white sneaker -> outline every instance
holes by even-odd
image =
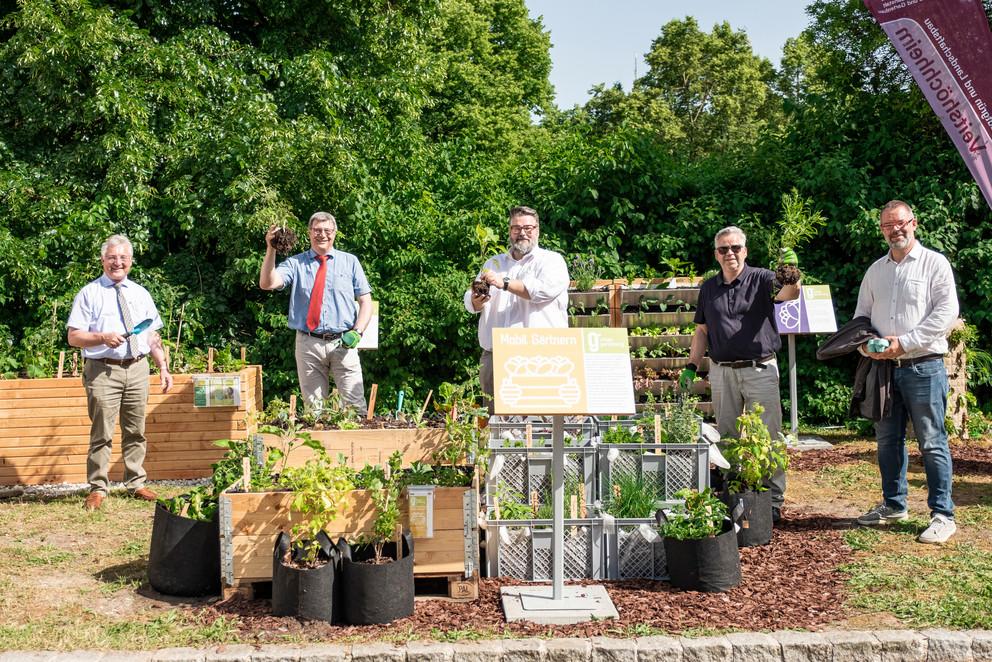
[[[922,543],[933,544],[938,544],[946,542],[956,531],[956,525],[954,520],[943,515],[937,514],[932,517],[930,524],[927,529],[919,535],[917,540]]]

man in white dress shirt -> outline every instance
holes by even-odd
[[[495,328],[568,328],[568,287],[570,279],[565,261],[560,254],[539,247],[539,217],[534,209],[519,205],[509,211],[509,250],[488,260],[476,279],[489,284],[488,294],[476,295],[471,287],[464,293],[464,304],[469,313],[479,313],[478,339],[482,350],[480,361],[480,382],[483,393],[487,395],[489,412],[493,413],[494,378],[493,373],[492,335]]]
[[[869,317],[872,325],[890,344],[883,352],[868,352],[867,344],[860,349],[865,356],[893,362],[892,401],[888,415],[875,424],[883,502],[857,519],[860,525],[876,526],[907,519],[907,475],[908,455],[905,441],[907,423],[911,419],[921,452],[927,483],[931,524],[917,539],[924,543],[943,543],[956,532],[952,497],[952,464],[945,425],[948,383],[943,357],[948,348],[946,336],[956,321],[959,308],[950,262],[942,255],[920,245],[915,238],[917,221],[909,204],[894,199],[883,207],[880,219],[880,229],[891,250],[870,266],[861,284],[855,315]]]
[[[113,234],[101,247],[102,275],[82,288],[75,298],[67,324],[69,345],[82,348],[84,358],[83,381],[86,390],[91,426],[87,471],[90,492],[84,504],[87,510],[99,510],[108,492],[112,437],[120,414],[125,488],[136,498],[153,501],[158,497],[144,485],[147,476],[143,466],[146,451],[145,414],[149,390],[149,367],[146,356],[150,354],[159,369],[163,394],[173,386],[173,378],[166,365],[164,349],[157,331],[163,324],[148,290],[127,278],[133,264],[133,249],[128,237]],[[139,334],[131,333],[135,326],[146,319],[152,320],[151,325]]]

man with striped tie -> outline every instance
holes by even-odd
[[[168,392],[174,382],[166,364],[164,348],[157,330],[164,326],[148,290],[127,278],[133,264],[133,249],[128,237],[113,234],[101,247],[102,275],[82,288],[75,298],[67,324],[69,345],[81,348],[84,358],[83,381],[86,390],[91,426],[87,471],[90,492],[84,504],[87,510],[99,510],[109,490],[109,469],[112,439],[118,416],[120,417],[122,454],[125,468],[124,486],[136,498],[153,501],[158,497],[144,485],[147,476],[143,466],[147,445],[145,434],[145,415],[149,389],[149,367],[146,357],[150,354],[159,369],[162,392]],[[152,320],[147,328],[134,334],[135,326],[145,320]]]

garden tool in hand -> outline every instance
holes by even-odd
[[[122,338],[127,338],[132,335],[136,335],[140,334],[144,331],[150,327],[153,322],[153,319],[145,319],[137,324],[132,330],[123,334]]]

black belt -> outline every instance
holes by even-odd
[[[890,360],[895,364],[895,367],[906,367],[931,360],[942,359],[944,355],[940,354],[929,354],[923,356],[905,359],[894,359]]]
[[[145,355],[139,355],[138,357],[126,359],[102,358],[93,358],[88,360],[96,361],[111,365],[126,367],[145,359]]]
[[[328,334],[324,334],[307,331],[299,331],[299,332],[312,337],[321,339],[327,341],[339,340],[342,336],[343,332],[332,333]]]
[[[751,367],[765,367],[765,365],[776,358],[774,354],[763,358],[755,360],[746,360],[725,362],[713,361],[717,365],[734,369],[737,369]]]

